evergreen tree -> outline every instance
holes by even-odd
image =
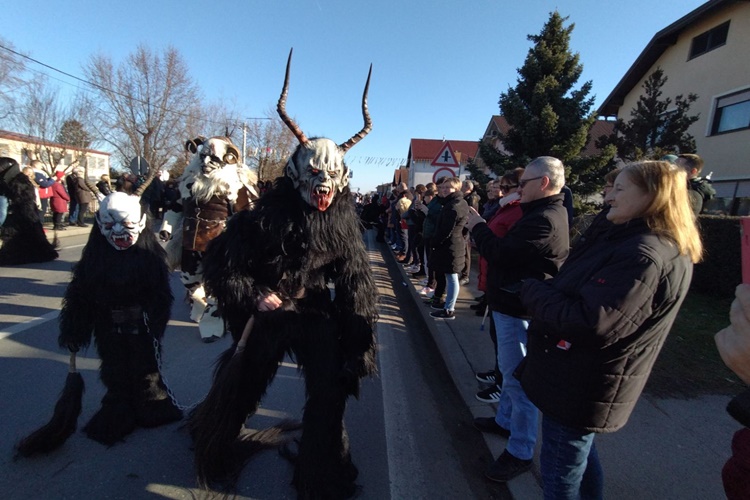
[[[489,170],[499,176],[508,170],[518,166],[512,157],[503,153],[494,147],[490,139],[485,138],[479,140],[478,155]],[[473,166],[479,172],[477,164],[467,165],[467,168],[474,174]]]
[[[483,172],[476,163],[474,158],[470,158],[466,165],[466,169],[471,175],[471,179],[475,181],[481,185],[481,186],[485,186],[490,179],[488,175]]]
[[[579,89],[575,88],[583,69],[578,54],[570,51],[569,43],[574,24],[565,27],[563,17],[557,12],[553,12],[539,35],[529,35],[528,39],[535,44],[529,51],[523,66],[518,71],[517,86],[500,95],[499,103],[501,112],[512,128],[501,138],[505,148],[511,153],[512,164],[524,164],[535,157],[547,155],[556,157],[566,163],[578,156],[587,143],[589,130],[595,119],[591,109],[595,98],[588,96],[592,86],[591,81],[585,82]]]
[[[63,145],[84,149],[90,148],[91,143],[91,137],[82,124],[78,120],[70,119],[63,123],[56,137],[56,142]]]
[[[688,116],[690,105],[699,98],[692,92],[685,97],[681,94],[676,96],[673,102],[670,98],[662,99],[662,88],[668,79],[663,70],[658,68],[648,77],[642,86],[644,90],[635,107],[630,113],[631,119],[627,122],[618,118],[612,136],[600,138],[598,145],[612,144],[616,146],[618,156],[627,161],[650,159],[657,159],[669,153],[695,153],[695,138],[686,131],[698,119],[699,115]]]

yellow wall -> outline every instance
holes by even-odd
[[[673,100],[677,94],[696,93],[699,99],[691,106],[690,114],[700,113],[700,119],[688,130],[696,139],[697,152],[705,161],[704,175],[713,172],[712,181],[750,179],[750,129],[708,137],[716,98],[740,90],[750,88],[750,3],[742,2],[728,7],[721,12],[703,20],[682,32],[676,44],[665,51],[655,65],[645,74],[643,79],[628,95],[619,111],[619,117],[627,121],[643,90],[642,83],[657,67],[661,67],[668,79],[662,90],[662,99],[669,97]],[[688,61],[691,42],[694,37],[727,21],[730,23],[726,44]]]

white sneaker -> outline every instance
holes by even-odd
[[[419,294],[428,298],[432,298],[434,295],[434,289],[426,286],[418,293],[421,293]]]

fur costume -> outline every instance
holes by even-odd
[[[302,434],[295,462],[294,483],[300,498],[347,498],[356,492],[357,469],[352,462],[343,419],[347,397],[358,396],[360,379],[376,371],[374,326],[377,316],[377,293],[360,230],[360,225],[348,184],[348,169],[343,163],[343,154],[369,131],[371,126],[366,107],[367,86],[362,100],[366,127],[341,147],[327,139],[307,139],[287,116],[284,107],[290,66],[279,106],[279,113],[301,142],[287,164],[285,176],[277,180],[273,188],[261,197],[252,211],[240,213],[229,221],[225,233],[211,242],[203,264],[207,290],[215,297],[235,344],[219,360],[213,385],[206,399],[191,417],[189,426],[194,439],[197,475],[200,484],[236,477],[246,457],[237,445],[243,438],[245,420],[255,412],[285,353],[292,354],[304,374],[306,390]],[[281,299],[281,306],[271,311],[264,303],[272,297]]]
[[[146,214],[142,215],[138,196],[117,192],[109,195],[101,203],[96,216],[97,224],[92,230],[79,262],[74,266],[72,279],[64,295],[60,318],[59,345],[74,353],[90,344],[93,335],[101,362],[100,377],[107,390],[100,408],[83,429],[90,438],[108,446],[120,441],[137,427],[155,427],[179,420],[182,414],[170,397],[160,375],[154,343],[162,338],[168,321],[173,300],[169,282],[169,272],[164,251],[151,229]],[[56,433],[45,428],[63,425],[53,424],[59,412],[57,406],[52,422],[18,444],[19,455],[26,456],[48,451],[63,444],[68,435],[57,438]],[[75,428],[76,414],[67,425],[70,434]],[[72,401],[66,402],[64,393],[57,405],[75,405]],[[71,383],[80,384],[79,393],[83,390],[82,379]],[[80,398],[76,408],[80,414]]]
[[[203,256],[207,243],[223,231],[228,217],[235,213],[249,208],[258,197],[255,174],[239,161],[240,153],[227,137],[213,137],[209,139],[200,137],[186,143],[186,150],[195,154],[178,181],[180,197],[165,215],[160,234],[163,241],[168,241],[167,247],[171,268],[181,268],[180,276],[192,304],[191,319],[199,323],[200,334],[204,342],[211,342],[221,337],[223,331],[214,300],[205,294],[203,284]]]
[[[18,163],[11,158],[3,157],[0,160],[0,195],[7,200],[6,217],[0,228],[0,265],[18,265],[51,261],[58,257],[57,242],[53,244],[47,240],[36,206],[37,193],[36,188],[28,177],[22,173]]]

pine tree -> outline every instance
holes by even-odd
[[[556,157],[566,163],[578,156],[586,144],[589,130],[595,119],[595,115],[591,111],[594,101],[589,95],[592,85],[591,81],[586,82],[577,89],[575,87],[583,69],[578,53],[571,53],[569,44],[574,25],[564,26],[567,17],[563,18],[558,12],[553,12],[539,35],[529,35],[528,39],[535,44],[529,51],[523,66],[518,71],[517,86],[501,94],[499,101],[501,113],[512,127],[502,138],[504,146],[510,153],[514,164],[524,164],[535,157],[547,155]]]
[[[92,141],[90,135],[79,121],[74,119],[69,119],[63,123],[57,135],[56,140],[59,144],[85,149],[90,147]]]
[[[622,119],[617,120],[613,134],[600,140],[598,145],[613,144],[617,147],[618,156],[624,160],[629,161],[648,159],[657,159],[669,153],[695,153],[695,138],[686,131],[698,119],[700,115],[688,115],[691,104],[699,98],[696,94],[690,93],[685,97],[681,94],[676,96],[673,103],[671,98],[662,99],[662,88],[668,79],[663,70],[658,68],[648,77],[642,86],[644,90],[635,107],[630,114],[631,118],[627,123]]]

